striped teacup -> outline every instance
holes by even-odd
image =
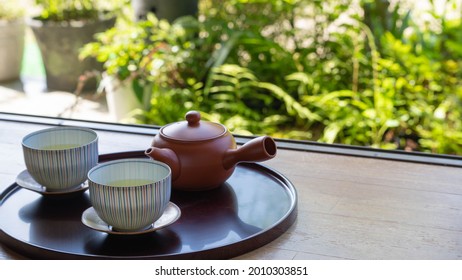
[[[73,127],[54,127],[33,132],[25,136],[22,141],[24,160],[28,171],[34,180],[45,187],[47,191],[64,191],[78,187],[87,180],[87,172],[98,163],[98,137],[95,131],[87,128]]]
[[[99,164],[88,172],[90,198],[92,205],[99,217],[116,231],[134,232],[143,230],[149,228],[155,221],[161,217],[170,200],[171,192],[171,170],[167,164],[149,159],[135,159],[125,159],[115,160]]]

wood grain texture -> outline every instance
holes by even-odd
[[[263,164],[282,173],[293,183],[298,193],[298,217],[294,225],[280,237],[265,246],[238,257],[237,259],[414,259],[462,259],[462,168],[452,167],[320,153],[296,151],[279,149],[277,157]],[[21,139],[28,133],[49,126],[17,122],[0,121],[0,190],[3,190],[13,182],[17,174],[25,168],[22,156]],[[151,144],[152,136],[103,131],[97,131],[99,136],[100,153],[110,153],[145,149]],[[17,259],[23,258],[2,244],[0,250],[0,259]]]

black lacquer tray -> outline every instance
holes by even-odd
[[[36,259],[225,259],[234,257],[253,250],[274,240],[288,229],[295,221],[297,214],[297,193],[290,181],[277,171],[256,163],[240,163],[230,178],[220,187],[214,190],[199,192],[189,192],[173,191],[171,201],[180,207],[182,215],[175,223],[159,231],[138,235],[112,235],[90,229],[81,223],[82,212],[91,206],[88,192],[62,197],[47,197],[13,184],[2,194],[0,213],[0,241],[13,250],[25,256]],[[116,159],[135,157],[145,157],[143,151],[135,151],[101,155],[100,162]]]

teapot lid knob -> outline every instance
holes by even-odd
[[[221,124],[208,121],[201,121],[201,114],[197,111],[188,111],[185,116],[186,121],[181,121],[165,125],[165,126],[160,129],[160,135],[164,138],[168,140],[186,142],[190,142],[205,141],[215,139],[224,135],[227,133],[227,128]]]
[[[187,121],[189,126],[196,126],[198,125],[201,118],[201,116],[199,112],[197,111],[190,111],[186,113],[185,117]]]

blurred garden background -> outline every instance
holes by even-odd
[[[135,16],[131,1],[120,0],[108,5],[117,19],[113,28],[97,34],[94,40],[81,48],[78,55],[81,60],[95,59],[102,63],[102,68],[98,69],[100,92],[110,89],[109,81],[118,81],[119,87],[127,87],[126,100],[133,100],[133,109],[119,121],[142,124],[162,125],[183,119],[188,110],[201,110],[204,119],[222,123],[234,133],[242,135],[270,135],[274,137],[434,153],[462,155],[462,0],[419,1],[415,0],[334,0],[330,1],[308,0],[199,0],[190,15],[168,18],[159,17],[155,9],[144,16]],[[26,44],[21,75],[45,75],[37,44]],[[177,1],[179,5],[189,1]]]

